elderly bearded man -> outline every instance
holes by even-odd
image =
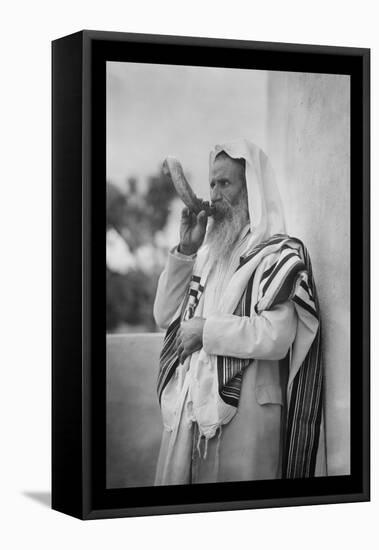
[[[159,280],[154,309],[156,323],[167,330],[161,355],[158,389],[164,427],[155,480],[156,485],[220,482],[325,475],[326,470],[322,424],[322,375],[320,345],[319,309],[308,253],[300,240],[286,236],[282,206],[268,159],[260,149],[246,140],[215,146],[210,159],[210,197],[215,213],[209,221],[204,210],[197,215],[185,208],[182,214],[179,246],[170,252],[167,264]]]

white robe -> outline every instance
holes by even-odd
[[[252,314],[250,318],[229,314],[221,314],[218,310],[225,288],[238,265],[249,235],[249,226],[243,232],[230,258],[217,264],[212,269],[198,307],[202,317],[206,318],[203,335],[204,350],[209,354],[251,358],[251,362],[244,373],[238,411],[229,423],[221,427],[213,438],[201,441],[195,419],[192,413],[188,379],[197,355],[178,367],[176,374],[181,390],[177,405],[175,426],[164,428],[154,484],[159,485],[280,478],[281,450],[281,421],[285,388],[285,378],[279,368],[279,360],[285,357],[296,334],[297,316],[293,304],[289,301],[259,315]],[[168,261],[159,281],[154,310],[154,315],[159,326],[167,328],[183,299],[191,277],[196,259],[181,255],[175,250],[169,254]],[[253,287],[253,297],[257,289]]]

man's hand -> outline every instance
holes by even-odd
[[[180,363],[183,364],[186,358],[194,352],[202,348],[203,344],[203,330],[205,319],[200,317],[195,317],[187,321],[182,322],[177,335],[176,342]]]
[[[195,254],[203,242],[206,230],[208,216],[204,210],[203,210],[197,215],[189,210],[186,206],[182,211],[180,233],[180,240],[179,249],[180,253],[187,255]]]

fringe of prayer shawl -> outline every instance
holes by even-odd
[[[293,381],[289,401],[287,405],[282,470],[282,478],[314,477],[321,424],[323,379],[321,357],[321,328],[319,323],[318,330],[311,346]],[[296,306],[305,310],[319,320],[319,308],[316,290],[313,278],[311,262],[307,250],[300,240],[284,235],[275,235],[253,249],[251,253],[241,258],[239,269],[268,246],[278,245],[279,255],[270,267],[266,269],[259,283],[258,302],[254,306],[255,313],[258,314],[288,300],[292,300]],[[206,283],[197,276],[193,276],[180,314],[170,325],[166,333],[160,359],[160,367],[157,387],[159,402],[163,391],[179,364],[179,359],[176,352],[175,340],[181,321],[193,317]],[[220,397],[227,403],[237,408],[239,400],[244,369],[250,364],[251,359],[239,359],[231,357],[217,356],[217,366]],[[250,316],[252,304],[251,299],[255,271],[251,276],[235,312],[237,316]],[[291,242],[299,244],[299,250],[291,247]]]

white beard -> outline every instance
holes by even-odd
[[[232,206],[224,201],[218,215],[209,219],[204,245],[209,247],[210,262],[214,263],[220,261],[228,261],[234,246],[242,230],[249,221],[249,216],[247,210],[247,202],[245,193],[242,193],[240,200],[236,205]]]

